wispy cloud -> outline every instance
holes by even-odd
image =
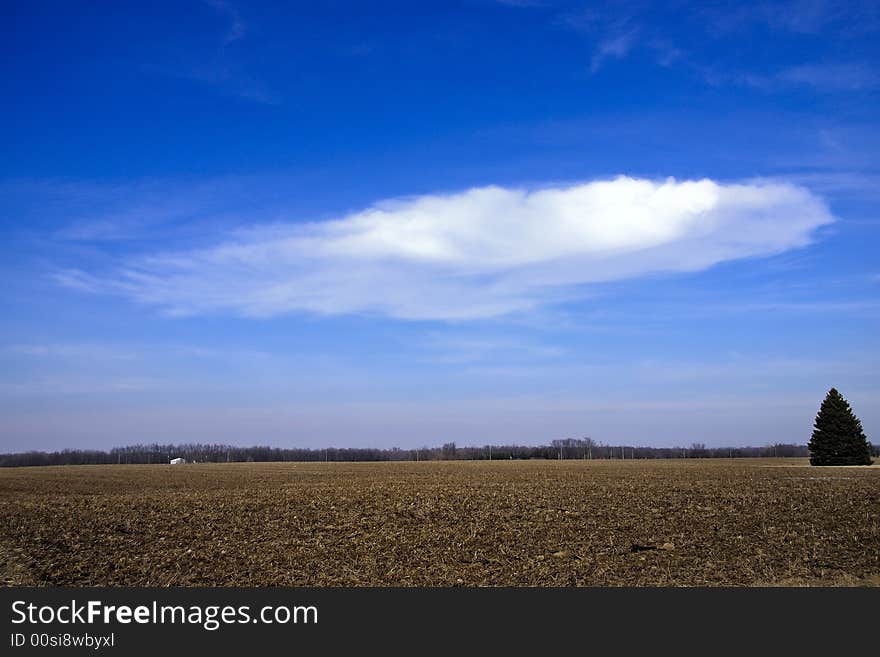
[[[833,197],[852,199],[877,199],[880,195],[880,174],[859,171],[833,170],[818,170],[806,172],[798,172],[785,175],[786,179],[797,184],[806,186],[828,197]]]
[[[435,333],[427,336],[418,346],[423,353],[418,357],[420,361],[431,363],[456,364],[478,363],[489,360],[502,359],[506,362],[530,362],[557,359],[566,352],[559,346],[539,343],[524,339],[500,336],[491,336],[449,335],[441,333]]]
[[[636,39],[642,22],[639,16],[640,8],[634,5],[623,8],[619,7],[612,11],[607,7],[596,6],[562,11],[555,17],[554,22],[563,27],[583,34],[595,42],[590,64],[590,73],[595,75],[609,60],[625,58],[636,45]]]
[[[22,382],[12,382],[0,381],[0,391],[6,395],[91,395],[105,393],[125,393],[132,392],[141,393],[147,390],[154,390],[168,385],[167,381],[139,378],[124,378],[76,376],[45,378]]]
[[[140,65],[143,72],[195,82],[212,88],[224,95],[252,102],[269,105],[277,105],[280,101],[277,95],[252,71],[242,43],[249,29],[237,6],[226,0],[202,0],[204,6],[210,8],[215,15],[222,18],[225,26],[221,33],[210,27],[210,39],[192,39],[176,42],[163,43]]]
[[[0,349],[0,353],[12,355],[54,360],[65,359],[71,359],[95,362],[112,360],[125,361],[137,359],[139,355],[131,350],[118,348],[104,345],[87,343],[24,343],[7,345]]]
[[[541,7],[546,5],[545,0],[494,0],[499,4],[505,5],[507,6],[520,8],[535,7]]]
[[[224,0],[204,0],[205,4],[211,7],[228,18],[229,22],[229,28],[223,39],[224,46],[242,38],[245,35],[247,27],[236,7]]]
[[[735,73],[717,60],[696,57],[696,51],[688,52],[683,48],[677,25],[687,29],[692,42],[709,37],[715,39],[741,39],[741,31],[759,28],[784,34],[789,38],[813,38],[820,33],[832,39],[844,40],[873,32],[880,28],[880,6],[875,2],[835,2],[828,0],[777,0],[766,2],[732,4],[696,3],[685,2],[665,7],[650,3],[594,2],[583,8],[560,6],[551,19],[555,24],[582,33],[596,42],[589,70],[595,74],[610,60],[625,58],[638,48],[652,52],[658,66],[684,65],[713,85],[725,83],[745,83],[770,89],[795,85],[808,86],[821,91],[850,91],[874,88],[880,83],[880,78],[870,63],[807,63],[782,70],[775,74],[767,74],[765,70]]]
[[[880,86],[880,75],[875,67],[869,67],[862,64],[807,64],[789,68],[778,74],[777,79],[786,83],[809,86],[819,90],[836,91],[857,91]]]
[[[686,60],[686,55],[684,51],[676,46],[671,40],[664,38],[655,38],[648,41],[646,45],[654,52],[658,64],[663,67],[668,67],[672,65]]]
[[[876,27],[880,18],[877,3],[872,0],[854,0],[846,2],[831,0],[774,0],[770,1],[734,4],[722,3],[697,3],[697,12],[705,17],[707,23],[711,29],[723,31],[737,30],[757,24],[776,30],[805,35],[826,34],[859,34]]]
[[[635,42],[635,31],[602,40],[598,45],[592,57],[590,64],[590,71],[594,74],[599,71],[606,62],[610,59],[620,59],[624,57],[629,53]]]
[[[727,79],[770,92],[786,91],[796,87],[805,87],[821,92],[853,92],[873,89],[880,86],[880,76],[875,69],[858,62],[840,63],[804,64],[783,69],[773,73],[750,73],[728,74]]]
[[[59,282],[78,289],[116,293],[174,314],[233,313],[248,316],[269,316],[291,312],[328,314],[375,313],[402,319],[469,319],[497,316],[583,296],[582,285],[655,273],[698,271],[724,261],[774,254],[809,244],[815,229],[834,220],[823,201],[804,188],[782,183],[722,184],[712,181],[654,181],[623,177],[568,186],[532,190],[486,186],[454,194],[436,194],[387,201],[332,221],[267,225],[240,232],[208,248],[137,258],[110,272],[67,270],[58,275]]]
[[[215,52],[174,55],[174,61],[167,63],[157,60],[144,65],[143,70],[149,73],[190,81],[212,87],[223,95],[266,105],[277,105],[281,101],[258,78],[246,72],[244,67],[230,59],[226,52]],[[189,63],[181,66],[178,58]]]
[[[293,194],[277,196],[278,186],[293,189],[301,182],[295,172],[275,175],[237,175],[206,178],[163,178],[118,182],[54,179],[8,179],[0,181],[0,202],[6,215],[19,231],[45,240],[44,226],[48,226],[54,242],[147,242],[161,240],[187,241],[208,231],[216,232],[221,225],[239,225],[239,216],[246,212],[253,223],[286,207]]]
[[[250,445],[256,435],[275,444],[289,444],[291,434],[304,446],[326,447],[329,437],[348,437],[347,446],[415,446],[421,444],[439,444],[454,436],[459,444],[485,444],[489,442],[545,443],[549,437],[589,434],[600,441],[628,440],[640,444],[679,445],[698,440],[714,445],[742,445],[768,441],[805,441],[809,436],[811,420],[825,390],[821,385],[793,392],[758,390],[735,394],[714,394],[696,399],[692,394],[667,394],[649,399],[633,398],[631,394],[473,396],[439,404],[434,401],[409,400],[407,404],[385,401],[327,400],[298,404],[260,404],[232,403],[219,407],[190,403],[156,408],[102,408],[98,415],[93,408],[34,413],[15,408],[0,414],[0,435],[9,436],[8,449],[27,449],[36,444],[60,448],[75,443],[83,446],[117,444],[121,435],[129,442],[164,440],[216,441]],[[880,394],[875,388],[845,389],[867,428],[876,417]]]

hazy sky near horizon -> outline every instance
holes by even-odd
[[[807,441],[820,400],[832,385],[847,396],[873,442],[880,441],[880,267],[877,257],[880,234],[880,5],[801,0],[744,4],[466,0],[461,2],[287,3],[187,0],[144,3],[4,3],[3,11],[0,188],[0,451],[97,447],[156,441],[321,446],[535,443],[584,435],[605,443],[743,445]]]

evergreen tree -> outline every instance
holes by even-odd
[[[825,397],[816,418],[812,435],[809,445],[811,465],[871,465],[871,450],[859,419],[854,415],[848,401],[833,387]]]

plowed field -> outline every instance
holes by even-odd
[[[880,585],[880,470],[876,468],[810,468],[802,460],[743,460],[736,460],[225,464],[51,467],[0,469],[0,574],[6,584],[69,585],[405,586],[732,585]]]

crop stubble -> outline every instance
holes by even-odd
[[[397,586],[717,585],[804,584],[880,585],[880,469],[802,467],[804,460],[750,460],[196,464],[181,466],[80,466],[0,469],[0,563],[5,584],[63,585]]]

